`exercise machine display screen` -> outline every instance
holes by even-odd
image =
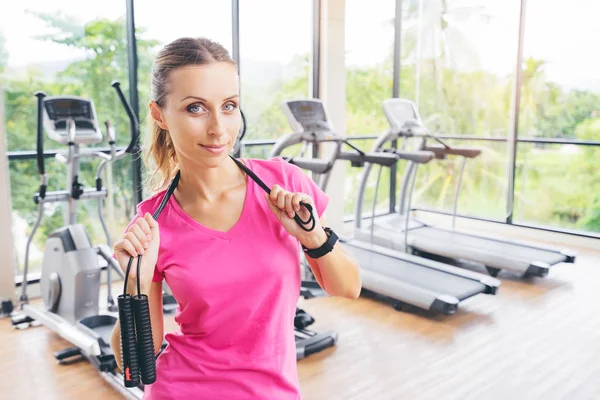
[[[413,105],[409,102],[401,101],[403,102],[390,102],[386,104],[390,116],[391,122],[394,128],[400,129],[406,121],[411,120],[415,120],[419,121],[419,117],[416,113]]]
[[[92,119],[90,102],[77,99],[57,99],[55,100],[49,100],[45,102],[46,110],[50,119],[55,121],[57,120],[71,118],[76,119],[81,118]]]
[[[323,104],[317,101],[300,100],[298,101],[293,101],[287,102],[287,107],[298,124],[300,124],[305,131],[316,130],[329,130],[331,129]]]
[[[68,121],[71,120],[75,123],[75,133],[76,143],[88,144],[100,142],[103,137],[99,128],[94,106],[93,100],[71,96],[57,96],[44,99],[44,125],[50,138],[62,144],[68,143]]]

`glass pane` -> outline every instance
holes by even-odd
[[[259,0],[250,2],[240,1],[240,64],[242,106],[247,122],[246,140],[276,138],[291,131],[281,107],[282,101],[310,97],[311,54],[312,50],[312,1]],[[275,14],[277,18],[269,18]]]
[[[497,1],[491,0],[477,0],[468,3],[460,0],[414,0],[403,2],[402,18],[401,73],[400,96],[412,100],[417,104],[426,127],[430,130],[452,134],[506,136],[510,118],[510,99],[514,74],[517,49],[520,0]]]
[[[379,0],[375,8],[371,2],[360,0],[346,0],[345,41],[346,58],[346,130],[349,136],[360,134],[371,134],[378,133],[388,128],[388,124],[382,110],[382,100],[392,97],[394,26],[395,0]]]
[[[600,86],[598,76],[600,61],[597,50],[600,46],[600,25],[597,21],[597,17],[600,13],[600,3],[593,0],[576,0],[568,3],[568,9],[563,1],[553,0],[529,0],[527,4],[526,26],[524,39],[523,76],[519,121],[519,136],[531,137],[536,136],[581,139],[577,132],[579,127],[600,117]],[[558,30],[555,21],[561,22]],[[600,136],[596,135],[596,140],[600,140]]]
[[[506,151],[506,143],[500,142],[479,142],[460,140],[446,140],[450,146],[459,147],[476,148],[481,150],[480,155],[475,158],[466,160],[458,200],[457,213],[491,219],[504,220],[506,216],[507,182],[506,171],[507,164]],[[459,181],[461,167],[464,157],[449,156],[444,160],[433,160],[427,164],[419,166],[415,186],[412,206],[423,207],[449,212],[453,212],[454,202],[457,186]]]
[[[44,91],[48,95],[76,95],[93,98],[100,122],[109,119],[116,127],[127,132],[126,118],[111,85],[112,80],[120,80],[127,91],[127,62],[125,22],[125,5],[120,1],[114,0],[98,3],[88,3],[69,0],[59,0],[51,2],[25,0],[3,4],[0,16],[0,38],[0,57],[4,62],[0,72],[5,88],[6,125],[9,151],[20,150],[31,150],[35,148],[36,117],[36,103],[34,95],[35,91]],[[127,135],[121,135],[120,143],[126,143]],[[46,148],[58,147],[51,143],[47,143]],[[119,118],[125,125],[116,124]]]
[[[529,144],[520,143],[518,147],[516,176],[515,181],[515,221],[595,232],[600,232],[600,147],[567,145]],[[598,119],[592,124],[585,124],[588,131],[600,133],[600,123]],[[585,129],[578,129],[578,134]]]
[[[91,99],[94,103],[103,133],[105,133],[104,121],[109,120],[115,129],[118,146],[129,144],[131,136],[129,121],[111,84],[115,80],[121,81],[123,92],[128,93],[127,73],[128,69],[125,18],[125,3],[115,0],[98,3],[87,3],[70,0],[59,0],[51,2],[25,0],[3,4],[0,16],[0,74],[5,90],[3,96],[5,105],[8,151],[26,150],[33,151],[36,146],[37,108],[34,92],[43,91],[49,96],[79,96]],[[16,245],[20,264],[24,261],[25,242],[37,215],[37,207],[32,200],[33,194],[38,191],[40,181],[35,160],[10,161],[10,174]],[[131,179],[131,158],[127,157],[105,171],[103,185],[109,188],[111,195],[104,201],[103,211],[114,240],[124,229],[123,222],[131,211],[132,188]],[[98,218],[97,202],[78,202],[78,221],[87,227],[92,241],[96,244],[106,243],[106,238]],[[53,230],[64,225],[65,205],[47,205],[40,230],[36,233],[34,245],[42,252],[47,235]],[[66,168],[51,157],[46,159],[46,171],[49,181],[48,190],[60,190],[71,186],[66,181]],[[98,160],[82,162],[79,181],[87,187],[93,187]],[[45,135],[44,150],[56,149],[65,151],[66,147],[51,140]],[[91,146],[108,147],[105,137],[102,142]]]

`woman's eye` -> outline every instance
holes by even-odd
[[[225,105],[224,108],[227,111],[231,111],[235,110],[236,106],[236,105],[232,103],[229,103]]]
[[[203,108],[199,105],[197,104],[193,104],[187,107],[187,111],[193,113],[197,113],[201,111],[202,109]]]

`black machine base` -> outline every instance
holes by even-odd
[[[305,311],[299,308],[296,308],[296,312],[294,320],[294,324],[295,328],[300,329],[304,329],[313,324],[315,321],[313,317]]]
[[[320,286],[317,281],[307,280],[302,280],[300,294],[300,296],[306,299],[311,299],[317,297],[323,297],[328,295]]]
[[[6,300],[8,301],[2,301],[0,311],[0,318],[9,316],[13,313],[14,308],[13,304],[11,300]]]

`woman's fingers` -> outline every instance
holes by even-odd
[[[153,217],[150,213],[146,213],[144,217],[144,218],[148,224],[151,231],[152,237],[154,239],[158,239],[159,237],[159,227],[158,223]]]
[[[295,194],[291,193],[287,192],[285,195],[285,210],[290,218],[293,218],[294,216],[295,211],[293,203],[294,195]]]
[[[137,257],[139,255],[138,254],[135,247],[128,239],[124,238],[123,238],[115,244],[115,253],[125,252],[129,254],[129,256],[133,257]]]
[[[152,240],[152,232],[148,222],[145,218],[138,218],[136,221],[136,225],[140,227],[144,234],[147,236],[148,240]]]
[[[135,224],[131,226],[130,231],[134,233],[142,245],[144,249],[148,249],[149,241],[152,239],[143,230],[138,224]]]
[[[144,252],[144,247],[142,243],[135,234],[135,233],[130,230],[125,236],[125,240],[126,238],[133,246],[137,254],[136,254],[132,256],[136,256],[139,254],[143,254]]]
[[[295,193],[292,198],[292,206],[294,211],[297,212],[299,211],[301,207],[300,202],[303,200],[304,196],[302,193]]]
[[[304,193],[299,192],[297,193],[292,193],[285,190],[278,185],[274,185],[271,190],[269,197],[274,205],[282,211],[286,213],[292,219],[296,213],[300,212],[302,207],[300,203],[312,204],[312,199]]]

